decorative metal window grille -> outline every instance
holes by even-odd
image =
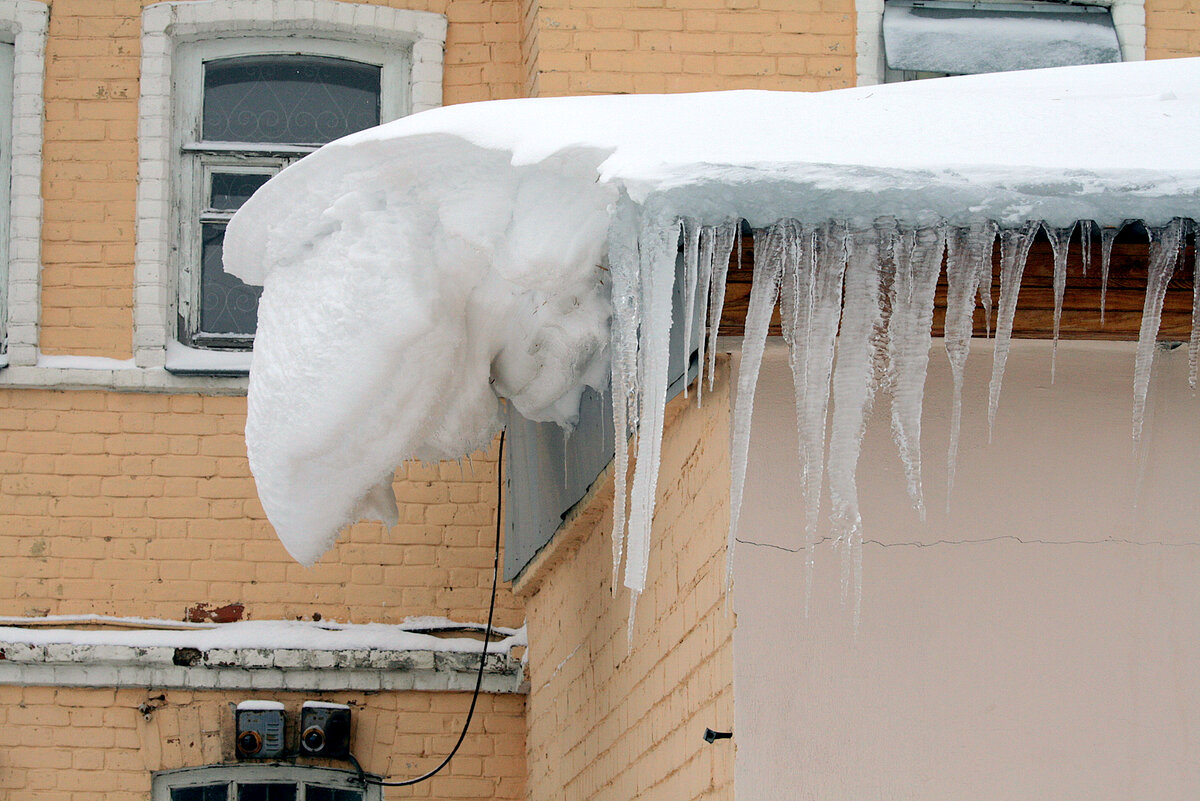
[[[381,801],[380,788],[374,784],[365,788],[357,782],[358,778],[355,772],[323,768],[282,765],[243,764],[209,766],[156,773],[153,780],[152,801]]]
[[[325,143],[381,122],[381,66],[343,58],[286,53],[211,59],[203,62],[202,97],[199,118],[182,144],[185,180],[190,177],[193,213],[183,219],[184,237],[178,313],[180,340],[197,348],[246,349],[252,346],[261,287],[250,286],[222,270],[222,248],[226,224],[250,195],[276,172]]]

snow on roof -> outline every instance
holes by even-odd
[[[604,386],[609,380],[610,316],[639,321],[639,304],[653,304],[655,271],[674,270],[673,220],[712,225],[741,217],[760,228],[785,218],[813,224],[836,220],[857,231],[889,217],[904,225],[1013,226],[1030,219],[1061,227],[1085,219],[1110,227],[1134,217],[1158,227],[1177,217],[1200,218],[1200,59],[984,75],[814,94],[746,91],[687,95],[532,99],[469,104],[425,112],[333,142],[274,177],[235,215],[225,239],[225,268],[249,282],[264,284],[249,390],[248,453],[264,508],[285,546],[300,562],[312,563],[332,544],[342,526],[362,517],[396,522],[391,473],[405,459],[451,459],[487,445],[499,425],[500,396],[530,419],[571,423],[583,385]],[[611,340],[619,359],[612,374],[641,370],[641,352],[657,351],[657,333],[627,328]],[[658,386],[624,386],[652,441],[662,416],[650,414]],[[635,478],[634,514],[648,530],[655,481]],[[606,260],[635,267],[603,270]],[[631,219],[613,222],[622,207]]]

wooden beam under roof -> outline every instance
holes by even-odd
[[[1107,293],[1104,325],[1100,321],[1100,243],[1097,234],[1092,243],[1090,265],[1085,276],[1078,229],[1071,242],[1060,332],[1061,339],[1138,340],[1145,294],[1149,249],[1145,229],[1136,224],[1124,228],[1114,244]],[[1014,325],[1014,337],[1032,339],[1050,339],[1053,332],[1053,256],[1046,233],[1040,232],[1030,252],[1022,282]],[[1158,339],[1188,341],[1192,327],[1193,273],[1195,262],[1195,240],[1190,237],[1167,293]],[[740,271],[736,249],[732,255],[719,334],[731,336],[743,336],[750,291],[754,251],[753,235],[742,236]],[[933,336],[942,336],[947,290],[944,269],[936,294]],[[998,241],[993,252],[993,332],[1000,288],[1000,249]],[[974,319],[976,336],[986,336],[983,309],[976,307]],[[779,309],[774,311],[770,334],[780,335]]]

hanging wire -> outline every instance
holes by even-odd
[[[498,581],[501,533],[501,508],[503,489],[502,476],[505,432],[502,428],[500,434],[497,467],[497,511],[492,586],[485,636],[474,690],[464,725],[456,743],[441,763],[427,773],[411,779],[388,781],[367,776],[356,758],[351,755],[347,757],[358,771],[359,777],[363,783],[386,787],[399,787],[417,784],[433,777],[449,764],[464,741],[471,723],[481,689],[489,644],[491,638]]]

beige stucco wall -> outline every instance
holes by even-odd
[[[249,697],[283,701],[293,722],[303,700],[323,700],[352,705],[352,750],[368,772],[408,779],[434,767],[453,745],[470,699],[468,693],[303,693],[186,691],[145,688],[110,689],[0,686],[0,799],[46,801],[145,801],[149,796],[153,771],[234,762],[232,705]],[[452,801],[483,799],[518,799],[524,797],[524,735],[522,695],[481,695],[472,727],[458,755],[440,775],[412,789],[387,791],[386,797],[430,797]],[[301,760],[296,763],[348,769],[348,764],[324,760]],[[137,709],[144,702],[156,708],[147,720]]]
[[[738,797],[757,800],[862,798],[925,799],[1189,799],[1200,794],[1200,590],[1200,460],[1200,415],[1187,382],[1187,347],[1159,356],[1141,463],[1131,447],[1132,343],[1060,343],[1056,384],[1050,385],[1049,342],[1016,342],[1009,362],[992,443],[988,443],[986,422],[990,345],[976,341],[968,365],[959,469],[949,516],[945,510],[950,380],[941,341],[934,341],[923,422],[923,451],[928,520],[922,524],[907,502],[901,465],[890,438],[887,401],[879,400],[858,470],[866,536],[861,629],[855,633],[848,607],[839,605],[840,559],[827,541],[819,547],[811,615],[803,618],[803,555],[787,551],[802,543],[790,372],[780,352],[766,360],[757,398],[741,537],[737,552],[735,665]]]
[[[607,479],[517,585],[525,597],[531,646],[529,652],[528,747],[529,799],[685,801],[702,798],[732,799],[734,743],[725,739],[709,745],[701,738],[706,727],[724,731],[732,726],[732,614],[724,593],[728,484],[728,372],[722,367],[716,391],[705,395],[702,409],[680,396],[669,405],[647,587],[639,602],[632,648],[626,642],[630,592],[622,587],[614,596],[611,589],[611,481]]]

